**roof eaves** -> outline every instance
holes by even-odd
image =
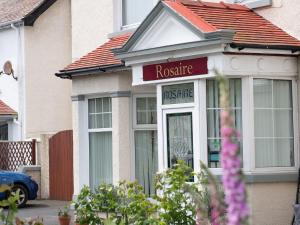
[[[61,78],[64,79],[72,79],[73,76],[75,76],[90,75],[102,73],[119,70],[126,69],[125,65],[123,64],[113,64],[115,65],[100,66],[90,67],[75,69],[65,70],[61,70],[57,73],[55,73],[56,76]]]
[[[24,24],[26,26],[33,26],[34,23],[39,16],[45,12],[48,8],[54,4],[57,0],[44,0],[39,6],[34,9],[28,14],[23,18]]]

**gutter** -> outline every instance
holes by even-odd
[[[265,49],[285,50],[289,50],[293,53],[300,51],[300,46],[282,45],[267,45],[251,44],[235,43],[231,43],[230,46],[232,48],[236,48],[240,50],[244,49],[245,48]]]
[[[102,66],[90,67],[78,69],[66,70],[61,70],[57,73],[55,73],[56,76],[63,79],[71,79],[76,76],[90,75],[114,71],[131,70],[123,64],[114,64],[116,65]]]

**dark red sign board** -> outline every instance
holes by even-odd
[[[207,62],[207,57],[202,57],[204,58],[199,58],[187,60],[178,61],[158,64],[148,65],[144,66],[143,69],[143,80],[146,81],[157,80],[168,79],[198,75],[206,74],[208,73]]]

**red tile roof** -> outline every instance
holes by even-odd
[[[18,113],[15,111],[6,104],[1,100],[0,101],[0,116],[3,115],[15,115]]]
[[[63,71],[68,70],[81,69],[86,68],[111,66],[112,65],[123,65],[123,64],[120,60],[116,58],[111,50],[115,48],[119,48],[123,46],[129,38],[131,34],[125,34],[120,36],[112,38],[102,45],[93,51],[84,56],[83,57],[67,66]]]
[[[174,1],[168,0],[164,0],[164,3],[174,11],[197,28],[202,32],[207,33],[228,29],[235,31],[233,43],[238,44],[270,46],[295,46],[300,47],[300,41],[293,37],[250,9],[245,6],[235,4],[203,2],[204,1],[180,0]],[[111,50],[115,48],[121,48],[127,41],[132,34],[126,34],[111,39],[107,42],[88,54],[68,66],[57,74],[58,76],[62,73],[75,71],[81,69],[123,65],[121,61],[117,59]]]
[[[239,5],[238,4],[212,3],[200,1],[193,1],[189,0],[175,1],[165,0],[164,2],[171,8],[195,26],[204,32],[210,32],[210,29],[202,29],[207,24],[216,30],[229,29],[234,30],[236,33],[233,40],[234,43],[251,44],[259,45],[300,46],[300,41],[293,37],[250,9],[245,6]]]

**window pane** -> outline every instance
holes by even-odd
[[[167,131],[168,153],[168,166],[170,167],[174,164],[179,160],[185,161],[189,166],[193,168],[193,143],[192,120],[192,113],[180,113],[176,114],[167,114]]]
[[[97,133],[89,133],[89,154],[90,166],[89,170],[90,182],[90,187],[93,188],[97,187],[100,183],[112,183],[112,132],[101,132]]]
[[[95,113],[96,111],[95,105],[96,99],[89,99],[88,102],[88,109],[89,113]]]
[[[214,137],[220,137],[220,114],[219,116],[220,110],[210,109],[208,109],[207,112],[207,135],[209,138]]]
[[[103,98],[103,112],[111,112],[111,98]]]
[[[255,142],[255,163],[257,168],[267,167],[271,167],[275,166],[274,154],[273,149],[273,139],[256,139]]]
[[[97,122],[96,118],[96,115],[94,114],[90,114],[89,117],[89,129],[92,129],[97,127],[96,120]]]
[[[219,94],[218,83],[213,80],[207,80],[207,88],[206,93],[207,97],[207,108],[219,108]]]
[[[274,108],[292,108],[292,95],[291,90],[292,90],[290,81],[283,81],[279,80],[281,81],[275,81],[273,82],[274,88],[273,86],[274,98],[273,97],[274,104]]]
[[[221,141],[220,136],[220,116],[221,108],[219,108],[219,95],[218,82],[214,80],[207,80],[206,94],[207,112],[207,133],[208,141],[207,139],[208,144],[207,148],[208,152],[208,163],[209,167],[220,167],[219,158],[220,145]],[[242,130],[242,98],[241,83],[241,79],[229,79],[229,88],[230,108],[231,114],[233,118],[235,127],[240,133]],[[242,154],[242,147],[241,150],[241,156]],[[242,143],[239,144],[242,146]]]
[[[256,167],[262,168],[263,167],[285,167],[294,165],[294,143],[292,97],[292,81],[278,80],[254,79],[254,100],[255,106],[254,111],[255,125],[255,149]],[[262,90],[264,86],[266,90]]]
[[[111,121],[112,121],[111,115],[112,117],[111,113],[104,113],[103,116],[103,128],[108,128],[112,127]]]
[[[99,99],[95,99],[96,103],[96,109],[95,113],[99,113],[103,112],[103,107],[102,109],[103,105],[102,107],[103,99],[101,98],[97,98]]]
[[[5,125],[0,125],[0,140],[8,140],[8,124],[3,124]]]
[[[135,131],[135,172],[136,178],[140,184],[144,187],[145,194],[150,195],[155,193],[154,180],[156,173],[158,169],[158,163],[157,140],[157,132],[153,130],[146,130],[142,131]]]
[[[292,110],[274,110],[274,121],[276,121],[274,125],[275,131],[275,137],[293,137],[293,114]]]
[[[285,139],[279,138],[281,139],[275,139],[274,145],[275,149],[276,161],[277,162],[276,165],[277,166],[283,167],[294,166],[294,155],[293,151],[294,147],[294,143],[293,139]]]
[[[142,22],[142,21],[151,10],[154,6],[153,0],[122,0],[122,4],[123,22],[123,26],[137,23]]]
[[[254,86],[253,90],[254,94],[254,107],[259,108],[270,108],[272,105],[272,80],[260,79],[254,79],[253,82]]]
[[[270,109],[255,109],[254,116],[255,137],[273,137],[273,117],[272,110]]]
[[[89,129],[105,128],[109,128],[112,126],[111,119],[112,116],[111,111],[111,98],[105,97],[105,98],[88,99],[88,119]]]
[[[165,104],[170,104],[189,103],[194,102],[194,83],[184,83],[186,84],[167,85],[162,87],[162,103]]]
[[[155,124],[157,123],[156,106],[156,98],[154,97],[138,97],[140,98],[136,98],[136,111],[137,109],[136,116],[136,123],[139,124]]]
[[[230,106],[233,107],[242,107],[242,100],[241,83],[241,79],[229,79],[229,92]]]

